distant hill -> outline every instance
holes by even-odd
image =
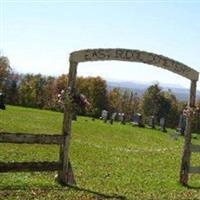
[[[143,83],[138,82],[134,81],[107,81],[108,89],[110,90],[113,88],[118,87],[122,89],[123,90],[127,89],[131,90],[136,93],[140,96],[142,96],[147,88],[151,85],[155,84],[155,82]],[[166,91],[170,89],[174,95],[175,95],[178,100],[183,101],[187,101],[189,97],[189,89],[177,85],[169,84],[159,83],[159,85],[162,89],[162,90]],[[200,99],[200,91],[197,91],[197,98]]]

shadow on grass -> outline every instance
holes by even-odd
[[[185,187],[189,189],[200,190],[200,186],[198,186],[186,185]]]
[[[126,200],[127,198],[124,196],[115,194],[109,195],[110,194],[105,194],[94,191],[87,189],[76,186],[68,185],[69,188],[79,191],[81,191],[89,193],[94,194],[103,198],[109,199],[107,198],[113,198],[122,200]]]
[[[50,191],[59,191],[64,192],[68,191],[65,189],[78,191],[82,192],[85,192],[96,196],[101,198],[102,199],[113,199],[126,200],[128,199],[124,196],[116,194],[106,194],[94,191],[89,189],[83,188],[73,185],[69,185],[65,187],[47,186],[26,186],[19,185],[15,186],[0,186],[0,191],[8,191],[23,190],[28,192],[33,190],[37,190],[37,189],[49,192]]]

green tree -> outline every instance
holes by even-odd
[[[93,109],[88,112],[82,108],[79,108],[79,112],[82,114],[88,114],[94,117],[99,117],[103,109],[107,109],[107,88],[106,81],[104,80],[100,77],[86,77],[88,78],[79,77],[77,80],[77,88],[78,92],[84,94],[91,104],[91,108]]]
[[[19,92],[19,101],[20,105],[25,106],[31,107],[35,107],[35,95],[33,81],[33,75],[31,74],[27,74],[23,76],[21,82],[20,81]]]
[[[156,84],[151,86],[145,91],[143,98],[142,107],[142,108],[145,115],[147,117],[151,115],[154,115],[158,120],[160,117],[164,117],[167,118],[171,108],[171,103],[169,99],[164,96],[164,93],[161,92],[161,89],[158,84]]]
[[[132,90],[129,95],[128,107],[127,108],[126,112],[125,112],[128,119],[131,120],[132,120],[133,114],[139,112],[140,112],[140,106],[141,100],[139,96],[138,97],[137,93],[133,93]]]
[[[111,113],[114,112],[122,112],[121,109],[121,104],[122,106],[121,99],[122,99],[121,92],[120,88],[113,88],[112,90],[108,92],[108,106],[109,110]]]
[[[111,113],[114,112],[124,112],[127,120],[131,120],[134,112],[138,112],[139,111],[140,99],[137,94],[138,93],[132,93],[134,92],[128,89],[123,90],[119,88],[113,88],[112,90],[108,92],[108,104],[109,110]]]
[[[159,115],[160,107],[159,109],[160,94],[161,90],[158,85],[159,84],[155,84],[155,85],[150,86],[145,92],[143,97],[142,108],[145,115],[148,116],[152,115],[157,116]]]
[[[177,100],[175,95],[170,91],[172,90],[167,90],[169,91],[166,91],[162,93],[163,95],[166,99],[170,105],[169,105],[170,107],[169,111],[167,115],[167,126],[172,128],[176,128],[178,125],[180,114],[181,113],[178,108],[179,108],[179,104]]]
[[[46,99],[45,102],[44,109],[57,110],[62,110],[60,106],[58,104],[58,100],[57,96],[58,94],[56,82],[56,78],[51,76],[49,76],[46,78],[45,95]]]
[[[8,79],[9,74],[11,71],[11,69],[8,58],[4,56],[0,56],[0,91],[1,91],[5,92],[6,88],[6,83]]]
[[[37,108],[44,108],[47,100],[46,88],[47,82],[46,77],[41,75],[42,74],[38,74],[33,77],[33,86],[35,94],[35,103]]]
[[[66,91],[67,87],[68,79],[67,75],[63,74],[57,78],[56,81],[56,91],[58,95],[62,90]]]
[[[6,82],[6,103],[13,105],[18,105],[19,103],[19,93],[18,88],[19,90],[20,75],[16,73],[12,72],[11,72],[8,77],[8,80]]]

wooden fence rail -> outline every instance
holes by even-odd
[[[63,167],[62,166],[60,162],[48,162],[44,161],[46,162],[20,162],[8,163],[0,162],[0,172],[19,172],[36,171],[54,171],[59,170]]]
[[[16,133],[0,132],[0,143],[19,143],[36,144],[62,144],[64,140],[64,136],[62,135],[52,135],[36,134],[32,134]]]
[[[196,145],[192,144],[190,146],[191,152],[200,152],[200,145]]]
[[[189,173],[198,173],[199,175],[200,171],[200,167],[194,167],[190,166],[189,171]]]

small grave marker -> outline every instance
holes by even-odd
[[[101,118],[104,122],[105,124],[107,122],[108,116],[108,111],[106,110],[102,110]]]
[[[186,125],[186,116],[182,114],[181,113],[179,120],[178,129],[180,132],[182,136],[184,136]]]
[[[115,113],[113,113],[110,120],[110,124],[114,124],[113,123],[115,120],[117,115],[116,111]]]
[[[118,113],[119,119],[121,123],[121,124],[125,125],[126,121],[125,120],[125,114],[123,113],[119,113],[119,115]]]
[[[183,113],[180,115],[179,120],[178,127],[175,132],[173,136],[172,134],[172,138],[175,140],[177,140],[179,136],[182,136],[180,135],[184,136],[185,135],[186,123],[186,115],[184,115],[184,110]]]
[[[160,118],[160,130],[163,132],[167,132],[166,127],[166,121],[164,117]]]
[[[153,115],[149,117],[149,127],[153,129],[155,128],[155,117]]]
[[[140,127],[144,127],[144,126],[142,122],[142,115],[140,113],[136,113],[135,115],[134,113],[133,119],[133,123],[132,121],[133,125],[135,125]]]

